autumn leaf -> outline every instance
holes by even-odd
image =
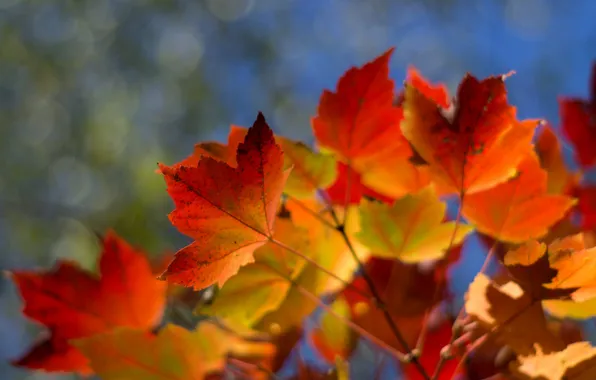
[[[450,244],[452,236],[457,228],[454,244],[459,244],[473,230],[471,226],[462,224],[456,227],[456,222],[442,223],[445,215],[446,205],[439,200],[432,185],[412,195],[407,195],[395,202],[392,206],[372,201],[362,201],[360,208],[361,229],[357,236],[360,242],[368,247],[375,256],[398,259],[407,263],[415,263],[425,260],[441,258]]]
[[[465,309],[468,315],[478,322],[485,331],[495,333],[500,341],[508,345],[518,354],[527,355],[535,353],[534,344],[539,344],[546,352],[555,352],[564,348],[564,343],[550,331],[547,325],[541,303],[530,296],[513,280],[500,285],[493,283],[486,275],[479,273],[471,284],[465,298]]]
[[[175,283],[200,289],[216,283],[221,286],[243,266],[254,261],[253,252],[273,237],[274,222],[282,191],[290,170],[284,168],[283,154],[263,116],[260,112],[254,125],[249,130],[243,143],[237,145],[236,168],[210,157],[202,157],[196,166],[160,166],[176,208],[169,216],[172,224],[195,241],[175,254],[175,258],[160,278]]]
[[[536,354],[530,355],[525,355],[518,357],[518,361],[512,363],[510,367],[518,379],[531,380],[529,379],[559,380],[563,379],[568,380],[591,380],[596,378],[596,348],[592,347],[589,342],[579,342],[571,344],[564,349],[556,352],[545,353],[539,344],[536,345]]]
[[[337,356],[341,359],[347,359],[354,349],[357,342],[357,336],[351,328],[334,315],[329,312],[325,312],[320,318],[318,325],[311,332],[310,339],[315,348],[324,360],[330,363],[334,363]],[[341,294],[329,307],[340,316],[346,319],[350,319],[351,315],[351,309],[349,304]]]
[[[247,326],[252,326],[262,319],[267,313],[277,309],[284,300],[291,286],[290,280],[295,280],[301,273],[306,263],[305,260],[277,245],[267,244],[255,250],[255,262],[242,267],[236,275],[226,282],[210,305],[200,307],[195,311],[201,314],[215,316],[224,320],[232,320]],[[297,227],[286,217],[277,217],[275,237],[297,251],[306,253],[310,252],[309,241],[307,231]]]
[[[440,188],[459,194],[464,193],[468,194],[487,189],[506,180],[515,174],[515,169],[527,151],[531,150],[531,140],[538,121],[530,121],[518,122],[515,117],[515,108],[508,104],[504,82],[506,76],[490,77],[481,81],[468,74],[463,80],[459,87],[456,101],[448,108],[444,108],[444,102],[431,98],[428,92],[406,82],[404,108],[404,120],[401,125],[402,132],[423,159],[429,164],[432,178]]]
[[[547,194],[547,174],[539,165],[537,158],[534,154],[527,155],[519,165],[517,176],[492,188],[466,196],[462,210],[463,216],[480,231],[499,240],[516,243],[520,243],[530,239],[540,238],[547,234],[550,227],[563,218],[566,213],[575,203],[575,199],[562,195],[553,195]]]
[[[106,380],[147,380],[204,379],[208,374],[224,372],[228,355],[236,351],[257,356],[271,356],[275,348],[267,342],[247,342],[212,323],[202,322],[193,332],[176,325],[167,325],[156,335],[150,332],[131,328],[119,328],[109,332],[78,340],[73,343],[91,360],[91,366],[99,376]]]
[[[419,189],[428,184],[429,179],[425,169],[414,166],[409,158],[414,155],[409,144],[402,134],[399,125],[403,117],[401,108],[394,106],[394,82],[389,77],[389,59],[394,49],[390,49],[378,58],[359,68],[353,67],[340,78],[335,93],[325,89],[320,99],[317,116],[312,119],[312,127],[317,141],[322,148],[331,152],[361,175],[362,184],[386,196],[397,197]]]
[[[49,338],[40,342],[21,358],[15,361],[15,365],[52,372],[70,371],[85,374],[90,373],[87,359],[69,342],[73,339],[80,338],[111,330],[116,327],[123,326],[145,329],[149,329],[157,325],[161,318],[165,304],[166,284],[156,280],[147,259],[143,253],[133,248],[110,230],[103,239],[103,249],[99,262],[100,278],[81,269],[74,262],[60,261],[55,269],[46,272],[28,271],[14,271],[11,275],[25,303],[23,314],[47,327],[51,334]]]
[[[596,63],[594,63],[592,69],[592,76],[590,86],[590,100],[574,98],[560,98],[559,100],[561,125],[564,132],[567,137],[575,147],[575,157],[582,167],[590,167],[596,164],[596,150],[593,148],[596,143]]]

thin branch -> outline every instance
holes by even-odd
[[[346,288],[352,290],[367,299],[371,299],[375,297],[370,294],[363,291],[352,284],[347,282],[331,271],[327,269],[322,266],[315,260],[309,257],[297,250],[275,239],[271,238],[270,237],[269,241],[274,244],[287,251],[300,257],[308,262],[314,266],[319,270],[325,273],[331,277],[338,281]]]
[[[357,255],[354,247],[345,229],[348,214],[347,207],[344,211],[344,215],[343,222],[340,223],[337,213],[330,204],[330,213],[336,224],[336,228],[341,234],[345,243],[358,266],[359,270],[369,289],[372,294],[375,305],[378,309],[382,311],[384,317],[393,334],[404,350],[409,353],[408,357],[410,362],[414,364],[425,379],[430,380],[430,378],[426,371],[419,361],[417,355],[413,354],[406,340],[399,330],[375,286],[373,280],[367,272],[361,260]]]
[[[461,321],[465,312],[465,303],[460,309],[457,316],[454,321],[452,328],[452,333],[450,341],[446,347],[448,352],[450,352],[453,345],[458,336],[461,329]],[[452,359],[451,355],[441,354],[440,358],[434,373],[433,374],[432,380],[438,379],[440,372],[443,367],[448,361]],[[499,244],[496,240],[491,247],[478,274],[483,274],[488,267],[488,265],[493,256],[497,246]]]

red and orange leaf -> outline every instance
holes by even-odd
[[[584,167],[590,167],[596,164],[596,149],[593,148],[596,144],[596,63],[594,63],[592,70],[591,86],[590,90],[591,94],[591,99],[587,100],[572,98],[563,98],[559,100],[560,110],[560,117],[563,131],[574,146],[576,159]]]
[[[156,335],[150,332],[131,328],[119,328],[109,332],[77,340],[73,342],[90,360],[92,368],[105,380],[175,380],[204,379],[210,374],[221,374],[224,370],[229,354],[233,355],[239,351],[243,355],[258,357],[272,356],[275,347],[266,342],[248,342],[212,323],[205,322],[199,324],[196,330],[190,331],[175,325],[168,325]]]
[[[121,326],[150,329],[159,323],[165,304],[166,284],[157,281],[145,256],[110,231],[103,240],[103,249],[99,265],[101,274],[100,278],[82,270],[75,263],[61,262],[53,271],[43,272],[15,271],[12,275],[25,303],[24,314],[33,320],[45,325],[51,331],[51,337],[39,343],[27,354],[15,362],[16,365],[53,372],[58,371],[74,371],[86,374],[90,372],[87,359],[75,348],[69,344],[69,340],[89,336]]]
[[[508,104],[504,82],[505,76],[490,77],[481,81],[468,74],[459,86],[456,102],[448,108],[444,108],[444,102],[428,97],[437,95],[407,82],[405,91],[404,112],[404,121],[401,125],[403,133],[423,159],[430,165],[431,175],[440,188],[457,193],[471,193],[490,188],[514,175],[516,166],[531,148],[531,141],[537,121],[518,122],[515,117],[515,108]]]
[[[217,282],[221,285],[244,265],[254,261],[253,252],[273,236],[273,226],[282,191],[289,173],[284,167],[283,154],[263,116],[260,112],[254,125],[249,130],[243,143],[237,145],[236,168],[210,157],[202,157],[196,166],[160,166],[176,208],[169,216],[172,224],[195,241],[175,254],[175,258],[161,277],[171,282],[202,289]]]
[[[575,199],[562,195],[547,195],[547,174],[540,166],[534,153],[527,154],[519,166],[519,174],[515,177],[490,189],[468,195],[465,199],[462,211],[463,216],[481,232],[503,241],[518,243],[542,237],[548,233],[548,229],[558,221],[562,219],[567,212],[575,203]]]
[[[389,59],[394,49],[390,49],[378,58],[359,68],[354,67],[347,71],[338,82],[336,92],[325,90],[320,99],[317,116],[312,119],[312,125],[315,137],[322,148],[330,151],[360,174],[364,185],[387,196],[398,197],[427,185],[429,180],[424,168],[418,168],[409,161],[413,154],[410,146],[402,134],[399,125],[403,117],[401,108],[394,106],[394,82],[389,77]]]

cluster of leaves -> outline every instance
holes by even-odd
[[[318,149],[273,134],[261,113],[250,129],[232,125],[227,144],[211,142],[197,144],[191,155],[175,165],[158,165],[176,207],[169,216],[171,224],[194,241],[178,251],[158,277],[146,257],[110,231],[103,239],[99,278],[78,268],[74,263],[62,262],[50,272],[15,271],[11,274],[25,302],[24,315],[47,326],[50,334],[14,363],[29,368],[54,372],[95,373],[106,379],[280,378],[282,367],[290,378],[346,379],[358,344],[370,343],[391,360],[397,360],[408,379],[447,379],[459,376],[469,379],[596,379],[596,349],[583,339],[581,329],[563,318],[588,318],[596,315],[596,189],[584,184],[583,171],[596,164],[596,101],[561,100],[563,129],[575,146],[581,170],[572,173],[564,164],[557,135],[541,120],[516,120],[516,109],[507,102],[504,74],[481,80],[466,74],[452,100],[444,86],[431,84],[411,67],[402,91],[397,93],[388,72],[392,49],[366,65],[346,71],[334,92],[324,90],[312,126]],[[499,265],[490,277],[483,267],[468,288],[461,312],[451,310],[456,300],[449,290],[449,268],[460,259],[461,245],[478,236],[484,248],[473,253]],[[459,211],[454,221],[446,215],[447,202],[457,202]]]

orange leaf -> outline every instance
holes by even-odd
[[[444,107],[444,99],[434,99],[428,96],[437,97],[436,92],[429,92],[426,87],[419,88],[414,84],[407,83],[405,91],[404,112],[405,119],[401,126],[404,135],[412,144],[418,153],[430,166],[431,174],[441,189],[459,193],[472,193],[492,187],[514,175],[516,166],[530,149],[533,132],[538,123],[535,121],[517,122],[515,118],[515,108],[508,104],[504,82],[505,76],[490,77],[481,81],[468,74],[459,86],[456,102],[448,108]]]
[[[390,49],[378,58],[359,68],[354,67],[347,71],[338,82],[336,92],[325,90],[320,99],[317,116],[312,119],[312,125],[315,136],[321,147],[331,151],[360,174],[364,185],[387,196],[398,197],[427,185],[429,180],[423,168],[416,167],[409,161],[413,153],[408,143],[402,134],[399,125],[403,117],[401,108],[394,106],[394,82],[389,77],[389,59],[394,49]]]
[[[567,196],[547,194],[547,174],[540,166],[534,153],[526,155],[524,160],[519,165],[519,175],[488,190],[468,195],[465,199],[462,211],[463,216],[470,222],[475,225],[478,230],[499,240],[518,243],[531,239],[539,238],[547,234],[549,228],[558,221],[563,218],[567,211],[575,204],[575,200]]]
[[[75,263],[61,261],[53,271],[41,272],[15,271],[12,275],[25,303],[24,314],[30,318],[47,326],[51,333],[51,337],[39,343],[26,355],[13,363],[19,366],[50,371],[75,371],[84,374],[90,373],[87,359],[75,348],[69,344],[69,340],[93,335],[121,326],[149,329],[159,323],[165,303],[166,284],[157,281],[146,258],[141,252],[134,249],[110,230],[103,240],[103,250],[99,264],[101,277],[97,278],[91,274],[80,269]]]
[[[535,149],[540,161],[541,166],[548,174],[547,189],[547,193],[552,194],[564,194],[569,193],[572,188],[576,185],[579,180],[579,176],[569,172],[564,162],[560,144],[557,136],[549,126],[545,126],[538,136]]]
[[[160,166],[176,208],[169,216],[172,223],[183,233],[195,239],[191,244],[176,253],[175,258],[160,278],[197,289],[202,289],[217,282],[220,286],[242,266],[254,261],[253,252],[272,238],[275,217],[281,195],[289,170],[284,169],[283,154],[263,116],[260,112],[257,119],[246,135],[244,142],[238,145],[236,158],[237,166],[233,167],[226,163],[207,156],[201,157],[196,166]]]

